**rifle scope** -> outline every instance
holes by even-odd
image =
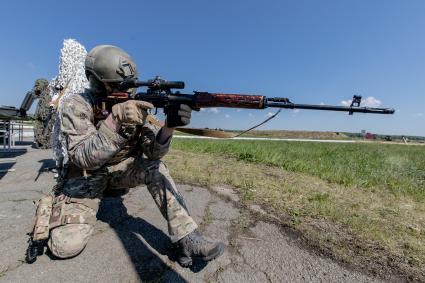
[[[142,87],[147,87],[154,90],[159,90],[180,89],[184,89],[185,85],[186,84],[182,81],[166,81],[162,79],[161,80],[159,76],[154,79],[145,81],[140,81],[136,79],[132,80],[126,80],[120,83],[120,86],[124,89]]]

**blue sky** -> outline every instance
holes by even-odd
[[[14,1],[2,2],[0,9],[0,32],[2,39],[0,46],[0,104],[18,106],[36,78],[43,77],[50,79],[56,75],[59,53],[64,38],[75,38],[89,50],[97,44],[114,44],[126,50],[138,62],[141,80],[159,74],[170,80],[185,80],[188,93],[193,90],[261,94],[272,97],[276,96],[289,97],[293,102],[339,104],[357,94],[379,100],[383,106],[397,108],[394,116],[362,115],[350,116],[340,113],[309,111],[284,111],[261,129],[320,130],[358,132],[362,129],[383,134],[398,134],[425,135],[425,1],[378,1],[374,0],[344,1],[298,1],[208,1],[200,0],[184,1]],[[203,111],[194,115],[192,126],[201,127],[245,129],[263,120],[271,110],[250,110],[218,109],[218,111]]]

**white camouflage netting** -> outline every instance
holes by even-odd
[[[61,134],[60,127],[60,113],[62,109],[62,102],[66,98],[72,95],[83,92],[88,86],[88,82],[85,73],[84,63],[87,53],[85,47],[72,38],[64,40],[59,63],[59,74],[49,82],[50,93],[52,97],[52,103],[59,99],[57,108],[58,114],[53,127],[52,142],[53,154],[59,167],[68,162],[68,155],[66,149],[66,142]],[[57,90],[56,87],[63,87],[62,95],[60,95],[61,91]]]

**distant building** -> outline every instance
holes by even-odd
[[[364,138],[369,140],[376,139],[376,134],[370,133],[368,132],[364,134]]]

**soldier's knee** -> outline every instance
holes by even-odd
[[[85,247],[93,231],[93,226],[88,224],[69,224],[57,227],[51,231],[50,238],[48,242],[48,246],[52,254],[60,258],[69,258],[78,255]]]

